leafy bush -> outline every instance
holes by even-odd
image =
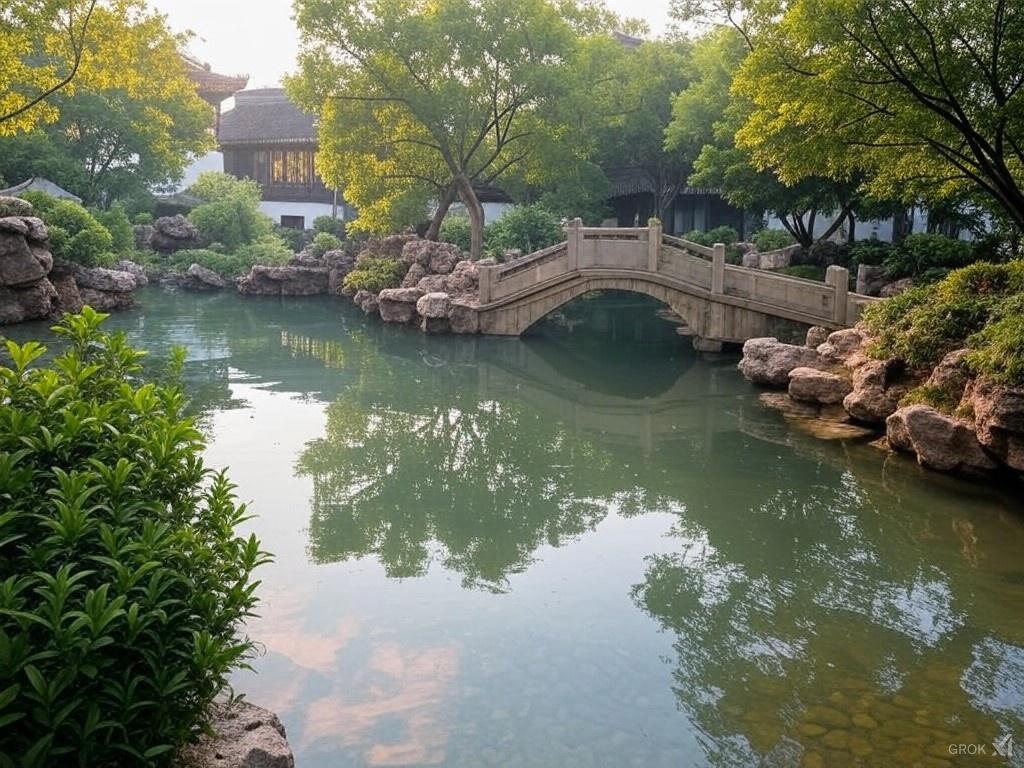
[[[894,279],[908,277],[933,281],[944,276],[947,271],[965,266],[971,262],[971,245],[966,242],[931,233],[919,233],[908,236],[884,258],[887,276]]]
[[[346,237],[346,226],[344,221],[328,215],[315,217],[313,224],[314,232],[330,234],[342,240]]]
[[[50,236],[50,250],[56,259],[73,262],[87,266],[93,266],[113,263],[114,257],[112,253],[113,239],[110,232],[84,207],[70,200],[55,198],[39,191],[30,191],[22,196],[33,205],[37,215],[46,223]]]
[[[116,254],[124,256],[130,255],[135,249],[134,231],[122,204],[116,201],[109,210],[96,212],[95,217],[107,230],[110,234],[112,239],[112,251]]]
[[[220,242],[227,250],[232,251],[270,233],[272,229],[272,221],[260,212],[256,204],[244,197],[235,197],[205,203],[193,209],[189,215],[189,220],[197,227],[208,242]]]
[[[830,240],[820,240],[813,243],[811,247],[805,251],[804,263],[822,267],[827,267],[832,265],[847,266],[850,260],[850,250],[848,245]]]
[[[470,250],[471,242],[471,225],[467,216],[461,216],[450,215],[445,217],[440,227],[439,234],[439,241],[457,245],[461,251],[467,252]]]
[[[68,348],[47,367],[32,367],[44,350],[38,343],[6,344],[13,367],[0,369],[0,633],[0,723],[4,729],[3,755],[14,755],[25,768],[59,765],[124,766],[161,764],[202,729],[208,705],[223,688],[231,671],[245,666],[254,644],[237,633],[255,606],[253,570],[268,559],[254,537],[240,538],[233,531],[245,517],[245,507],[236,503],[228,480],[203,466],[203,439],[184,411],[185,399],[178,386],[141,381],[141,353],[129,347],[122,334],[108,335],[100,330],[104,316],[86,308],[81,315],[67,317],[59,328]]]
[[[860,264],[876,266],[884,264],[885,259],[892,253],[892,245],[874,237],[856,242],[850,247],[850,268],[855,274]]]
[[[273,225],[273,234],[285,243],[294,254],[302,250],[306,243],[306,233],[302,230],[289,227],[284,227],[277,225]]]
[[[320,232],[315,235],[311,244],[311,251],[315,256],[320,257],[329,251],[341,249],[345,243],[336,236],[326,232]]]
[[[152,213],[148,212],[140,212],[133,217],[132,222],[136,225],[149,225],[153,223],[155,219]]]
[[[247,274],[253,265],[285,265],[294,254],[280,239],[272,235],[266,235],[257,241],[240,247],[231,254],[211,248],[182,250],[170,255],[167,260],[174,269],[184,272],[191,264],[196,263],[217,273],[224,277],[229,278]]]
[[[683,236],[683,239],[708,247],[712,247],[715,243],[722,243],[728,246],[734,244],[739,240],[739,236],[736,230],[731,227],[725,226],[721,226],[704,232],[695,229]]]
[[[525,254],[548,247],[564,240],[565,236],[560,219],[541,205],[514,206],[506,211],[501,218],[487,226],[485,234],[485,250],[490,254],[500,256],[508,249],[517,249]]]
[[[811,264],[800,264],[780,268],[772,271],[781,274],[819,282],[823,282],[825,277],[826,268],[822,266]]]
[[[262,197],[261,189],[258,183],[251,179],[241,179],[226,173],[210,171],[200,174],[187,191],[207,203],[235,200],[245,201],[252,207],[258,207]]]
[[[399,287],[408,269],[408,265],[401,259],[382,257],[367,257],[360,258],[354,269],[344,278],[344,288],[352,292],[360,290],[367,290],[375,293],[385,289]]]
[[[796,242],[790,233],[785,230],[779,229],[770,229],[766,228],[760,230],[753,235],[752,241],[761,253],[781,249],[794,244]]]
[[[967,360],[976,372],[990,374],[1006,381],[1024,384],[1024,346],[1021,342],[1024,325],[1024,262],[1016,261],[1005,264],[978,263],[951,273],[940,282],[915,288],[869,307],[863,318],[878,339],[871,352],[880,357],[900,357],[913,367],[934,366],[947,352],[967,346],[971,351]]]

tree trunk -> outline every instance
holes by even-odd
[[[847,244],[851,246],[855,244],[856,240],[856,217],[854,212],[852,209],[847,212],[847,217],[849,225],[849,229],[847,235]]]
[[[482,255],[483,239],[485,220],[484,210],[470,181],[465,175],[460,175],[455,178],[454,183],[458,190],[459,195],[467,210],[471,226],[471,237],[470,258],[475,261],[480,259]]]
[[[897,245],[909,234],[911,234],[913,225],[913,208],[900,207],[894,212],[892,230],[892,244]]]
[[[438,207],[433,215],[429,226],[425,234],[425,239],[433,241],[438,241],[439,235],[440,227],[450,208],[458,196],[458,190],[453,182],[447,187],[438,201]]]

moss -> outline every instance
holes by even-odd
[[[945,389],[931,385],[921,385],[910,391],[900,400],[900,406],[906,406],[920,404],[929,406],[945,413],[953,413],[957,407],[959,401]]]

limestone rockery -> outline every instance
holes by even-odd
[[[237,285],[242,295],[299,296],[326,294],[349,296],[365,313],[377,315],[385,322],[414,326],[427,333],[448,333],[470,334],[478,332],[478,264],[494,263],[487,260],[476,262],[468,260],[456,245],[424,240],[414,235],[396,235],[369,242],[358,255],[346,250],[331,251],[318,258],[307,253],[299,254],[286,266],[255,266]],[[408,269],[400,286],[375,292],[364,290],[352,291],[344,287],[344,279],[364,258],[398,258],[404,261]]]
[[[912,370],[900,359],[875,359],[867,353],[872,340],[866,328],[859,327],[828,333],[825,329],[811,328],[805,346],[785,344],[774,338],[755,338],[745,343],[739,368],[746,378],[756,383],[785,390],[785,394],[765,393],[761,401],[812,427],[811,431],[825,437],[855,437],[885,433],[878,446],[915,455],[921,465],[939,471],[978,475],[1007,470],[1024,476],[1024,389],[1007,386],[986,377],[973,375],[965,363],[966,350],[951,351],[932,370]],[[929,396],[921,399],[910,394],[919,388]],[[941,409],[924,403],[923,399],[944,404]]]
[[[0,325],[55,317],[67,312],[79,312],[86,303],[103,312],[133,306],[133,291],[145,282],[144,276],[119,269],[87,268],[78,265],[55,262],[49,248],[49,234],[43,221],[33,216],[31,204],[18,198],[0,197]]]

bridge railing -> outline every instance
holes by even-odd
[[[663,234],[661,223],[653,218],[646,228],[583,227],[581,219],[575,219],[566,226],[566,241],[503,264],[480,267],[480,304],[486,304],[514,295],[559,276],[585,269],[611,269],[635,273],[657,273],[690,285],[702,293],[723,297],[726,303],[750,304],[752,308],[774,307],[802,320],[842,326],[854,323],[872,298],[848,293],[849,273],[844,267],[829,266],[824,283],[761,270],[726,264],[726,245],[719,243],[709,247],[680,238]]]

